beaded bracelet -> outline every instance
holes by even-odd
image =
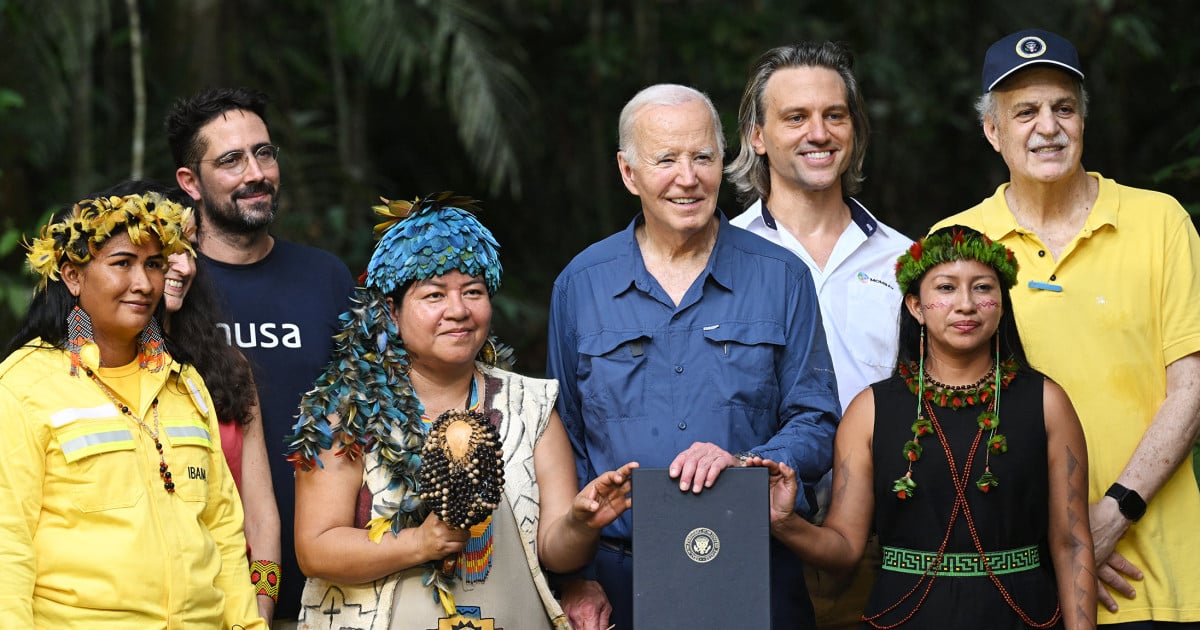
[[[256,560],[250,564],[250,578],[256,589],[257,595],[269,595],[277,604],[279,591],[280,571],[280,565],[274,561]]]

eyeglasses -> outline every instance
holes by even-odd
[[[242,150],[234,150],[212,159],[201,159],[196,162],[211,162],[217,170],[233,175],[240,175],[245,171],[249,163],[248,154]],[[280,147],[273,145],[263,145],[254,150],[253,155],[260,168],[264,169],[272,167],[277,163]]]

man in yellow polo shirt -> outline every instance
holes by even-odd
[[[962,224],[979,230],[1015,251],[1021,267],[1017,286],[1012,289],[1013,309],[1032,364],[1066,388],[1087,433],[1090,473],[1090,514],[1100,586],[1099,624],[1127,629],[1200,628],[1200,545],[1194,541],[1200,517],[1200,497],[1192,468],[1192,450],[1200,425],[1200,240],[1184,208],[1168,195],[1126,187],[1081,167],[1087,99],[1076,49],[1065,39],[1047,31],[1025,30],[998,40],[986,53],[978,108],[985,136],[1009,167],[1010,180],[980,204],[934,226]]]

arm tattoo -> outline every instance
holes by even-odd
[[[1064,606],[1070,605],[1075,609],[1077,619],[1083,621],[1087,627],[1094,627],[1096,611],[1093,589],[1097,588],[1097,577],[1094,564],[1087,562],[1086,553],[1092,547],[1079,538],[1078,528],[1087,531],[1086,520],[1088,505],[1088,484],[1078,458],[1068,445],[1066,451],[1067,487],[1067,515],[1068,529],[1073,551],[1071,565],[1071,572],[1073,576],[1074,602],[1060,602]],[[1077,508],[1083,509],[1081,515]],[[1089,603],[1089,594],[1093,595]]]
[[[833,484],[831,502],[833,497],[843,499],[848,487],[851,474],[851,470],[849,464],[849,456],[845,456],[839,463],[838,468],[839,474],[834,477]]]

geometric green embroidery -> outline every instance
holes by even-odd
[[[986,553],[982,559],[978,553],[943,553],[940,565],[932,570],[931,566],[937,557],[937,553],[912,550],[883,546],[882,569],[891,571],[922,575],[928,573],[932,575],[966,577],[987,576],[989,567],[992,574],[1001,574],[1014,573],[1033,569],[1040,566],[1040,556],[1037,545],[1013,550]]]

